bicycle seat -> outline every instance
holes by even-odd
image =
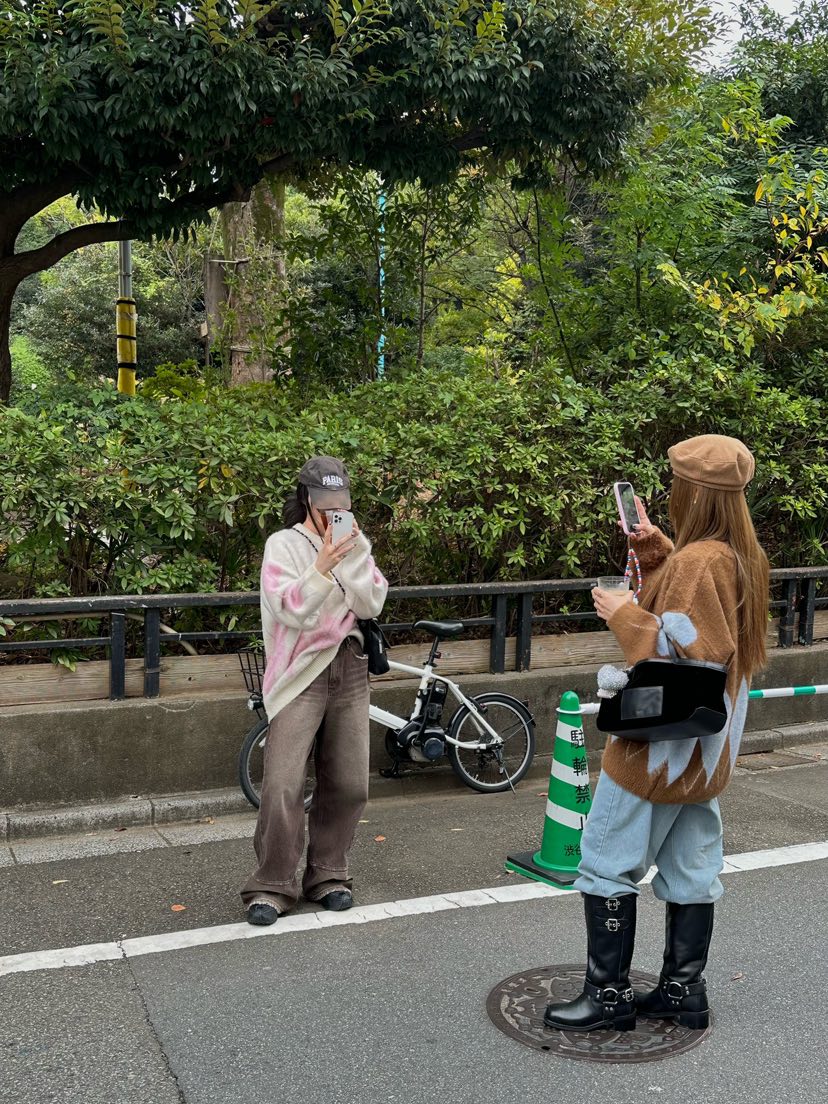
[[[413,628],[417,630],[422,630],[441,639],[446,639],[460,635],[464,630],[464,626],[462,622],[456,621],[438,621],[420,620],[414,624]]]

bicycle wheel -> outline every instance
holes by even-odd
[[[450,743],[448,747],[448,757],[452,767],[460,779],[473,790],[491,793],[509,790],[523,778],[532,763],[535,749],[534,722],[531,714],[521,702],[511,696],[495,692],[478,695],[472,699],[487,722],[503,740],[500,756],[493,750],[460,748]],[[485,739],[489,734],[480,735],[471,718],[471,712],[467,706],[462,706],[452,718],[449,733],[452,738],[467,743]]]
[[[266,718],[261,718],[246,735],[239,755],[238,770],[240,786],[249,802],[257,809],[260,807],[265,748],[267,739],[268,723]],[[313,757],[312,752],[307,765],[304,802],[305,812],[310,808],[315,782]]]

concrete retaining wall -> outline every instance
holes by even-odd
[[[236,760],[243,736],[253,721],[244,696],[221,694],[177,698],[9,707],[0,711],[0,809],[111,801],[133,796],[219,789],[236,785]],[[590,666],[501,675],[471,675],[460,678],[465,691],[472,694],[495,688],[529,701],[537,723],[539,768],[550,752],[557,704],[564,689],[575,689],[584,700],[595,700],[595,668]],[[751,703],[747,730],[769,734],[761,749],[782,745],[784,737],[773,733],[781,726],[804,726],[818,721],[828,725],[828,696]],[[772,686],[809,684],[828,681],[828,643],[772,653],[771,667],[757,685]],[[380,706],[405,716],[413,704],[414,682],[377,685],[372,698]],[[372,725],[372,771],[387,763],[382,730]],[[603,742],[587,718],[587,738],[591,753],[596,754]],[[796,740],[796,729],[787,729],[787,741]],[[802,739],[813,738],[813,730],[802,729]]]

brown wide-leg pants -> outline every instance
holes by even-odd
[[[255,897],[269,900],[282,911],[294,906],[300,895],[297,872],[304,844],[304,784],[308,759],[314,746],[316,783],[309,816],[309,843],[302,892],[312,902],[337,889],[351,889],[347,856],[368,795],[369,731],[369,686],[367,660],[356,638],[345,640],[328,668],[274,718],[269,727],[264,760],[262,798],[254,839],[258,867],[240,892],[246,905]]]

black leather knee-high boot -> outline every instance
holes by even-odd
[[[636,1021],[634,995],[629,983],[629,972],[634,947],[637,894],[626,894],[607,899],[585,894],[584,899],[588,944],[588,960],[583,994],[573,1002],[548,1004],[544,1018],[546,1026],[563,1030],[588,1031],[603,1029],[634,1030]]]
[[[666,907],[666,934],[664,960],[659,983],[656,989],[646,994],[635,994],[638,1014],[646,1018],[676,1019],[680,1025],[692,1029],[705,1029],[709,1024],[709,1008],[703,971],[706,966],[713,926],[714,904],[700,904],[682,905],[669,902]]]

